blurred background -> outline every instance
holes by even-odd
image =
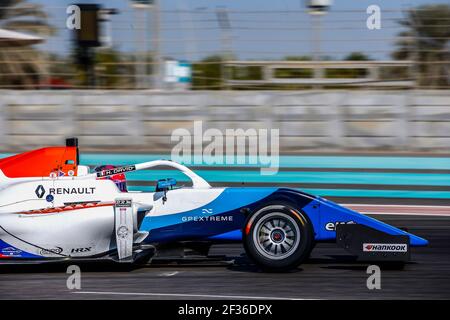
[[[1,88],[6,89],[128,89],[241,90],[305,90],[313,88],[334,89],[348,88],[419,89],[450,89],[449,56],[450,9],[447,1],[412,0],[392,1],[298,0],[269,1],[135,0],[87,0],[79,2],[72,0],[2,0],[0,12],[1,66]],[[85,24],[78,34],[67,27],[71,13],[66,11],[72,3],[80,6]],[[373,23],[373,4],[379,8],[378,23]]]
[[[202,175],[216,184],[277,184],[303,188],[317,194],[348,199],[356,197],[367,199],[377,197],[429,201],[450,199],[450,159],[447,155],[450,142],[450,7],[449,1],[431,0],[374,1],[328,0],[246,0],[133,0],[0,0],[0,151],[5,155],[41,146],[62,144],[65,137],[76,136],[80,138],[84,164],[95,165],[101,163],[122,164],[170,156],[174,143],[169,139],[174,129],[181,128],[192,130],[194,120],[203,121],[204,129],[269,128],[280,129],[280,173],[271,177],[263,177],[249,165],[236,166],[230,171],[221,166],[198,165]],[[72,30],[68,26],[75,24],[71,7],[75,3],[81,10],[81,30]],[[145,172],[133,178],[132,185],[147,186]]]

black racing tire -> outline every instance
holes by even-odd
[[[267,205],[248,216],[243,231],[243,242],[245,250],[249,258],[264,271],[271,272],[285,272],[296,268],[304,261],[308,258],[314,245],[314,233],[311,223],[305,214],[286,204],[278,204]]]

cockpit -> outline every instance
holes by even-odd
[[[109,176],[98,178],[96,179],[101,180],[112,180],[116,185],[121,192],[127,192],[127,185],[126,178],[125,174],[122,173]],[[105,170],[109,170],[117,168],[116,166],[112,165],[101,165],[103,166],[99,166],[95,167],[94,171],[96,172],[100,172]]]

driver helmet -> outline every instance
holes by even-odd
[[[115,175],[99,178],[97,179],[101,180],[105,180],[106,179],[111,180],[114,182],[121,192],[127,192],[127,189],[126,178],[125,174],[115,174]],[[104,165],[100,166],[96,166],[94,170],[95,172],[99,172],[105,170],[109,170],[117,168],[117,166],[111,165]]]

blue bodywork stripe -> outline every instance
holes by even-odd
[[[226,188],[215,200],[193,210],[175,214],[145,218],[140,229],[144,231],[150,231],[150,237],[145,241],[152,242],[167,241],[183,239],[240,240],[242,235],[240,230],[244,227],[245,216],[240,212],[240,208],[247,207],[252,210],[273,200],[287,199],[294,202],[294,206],[300,209],[307,215],[313,226],[315,241],[321,241],[332,240],[336,238],[336,232],[332,230],[327,230],[325,226],[329,223],[335,224],[352,222],[363,224],[391,235],[409,235],[411,246],[424,246],[428,244],[427,240],[357,212],[341,206],[325,199],[308,195],[292,189],[280,188]],[[221,222],[207,221],[191,221],[184,218],[193,217],[201,217],[222,216],[227,217],[231,216],[234,220]],[[202,209],[208,209],[204,213]]]
[[[208,217],[221,214],[230,211],[244,207],[267,197],[277,191],[279,188],[233,188],[233,190],[226,188],[215,200],[200,207],[189,211],[161,216],[145,217],[140,228],[140,230],[146,231],[178,224],[186,222],[182,218],[191,216],[202,217]],[[203,212],[203,209],[208,209],[208,212]]]

